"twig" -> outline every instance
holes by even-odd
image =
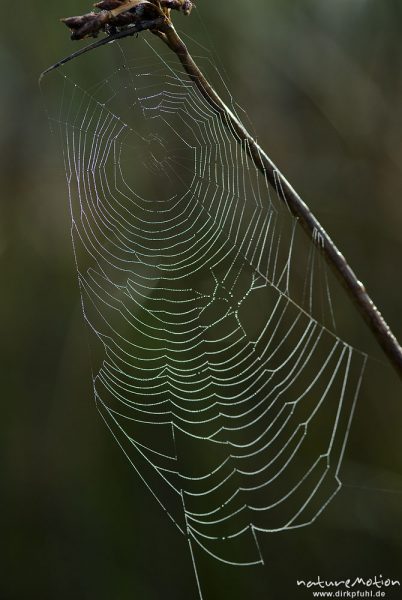
[[[148,29],[155,30],[162,26],[164,21],[164,17],[158,17],[152,21],[138,22],[130,27],[129,29],[124,29],[85,46],[77,51],[69,55],[51,66],[42,73],[40,77],[40,81],[46,75],[52,71],[62,66],[76,58],[93,50],[102,46],[112,43],[116,40],[135,35],[140,32]]]
[[[319,248],[352,299],[390,361],[402,379],[402,348],[378,309],[338,248],[313,214],[284,176],[229,108],[221,99],[206,79],[192,58],[185,44],[178,35],[171,23],[167,32],[161,37],[176,54],[190,78],[210,105],[220,114],[224,124],[229,128],[237,140],[252,159],[255,165],[267,178],[273,188],[277,190],[278,184],[283,194],[283,199],[309,236],[311,240],[317,239],[316,232],[320,232],[320,241]]]
[[[118,26],[128,22],[130,26],[119,31],[113,31],[107,38],[92,44],[50,67],[45,73],[90,50],[120,38],[148,29],[162,39],[177,56],[186,72],[207,102],[221,118],[223,123],[250,157],[258,170],[263,174],[275,189],[279,186],[282,192],[282,198],[313,242],[320,238],[318,247],[357,307],[391,363],[402,379],[402,349],[390,328],[339,250],[310,210],[283,175],[209,83],[191,56],[185,44],[176,31],[170,18],[170,10],[174,9],[189,14],[193,3],[189,0],[106,0],[97,6],[119,7],[114,16],[111,10],[63,20],[73,31],[73,39],[80,39],[89,35],[96,36],[98,32],[109,26]]]

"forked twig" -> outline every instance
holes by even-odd
[[[94,12],[78,17],[71,17],[62,21],[72,30],[72,39],[82,39],[89,36],[95,37],[102,31],[106,33],[106,37],[72,54],[46,70],[44,74],[89,51],[118,39],[129,36],[148,29],[163,40],[179,59],[185,71],[214,111],[219,114],[224,124],[246,151],[255,165],[275,189],[279,185],[283,193],[281,198],[287,205],[313,242],[320,237],[319,249],[354,302],[358,310],[365,320],[391,363],[402,379],[402,349],[390,328],[343,256],[322,226],[287,180],[230,109],[219,96],[206,79],[191,56],[185,44],[176,31],[171,20],[171,10],[177,10],[189,15],[192,5],[191,0],[104,0],[96,5],[100,12]]]

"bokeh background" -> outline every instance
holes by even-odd
[[[3,21],[0,42],[1,89],[0,168],[1,183],[0,256],[3,286],[0,297],[1,343],[0,497],[1,501],[0,600],[50,599],[197,599],[197,591],[187,544],[148,494],[99,418],[92,397],[89,355],[70,240],[67,196],[61,160],[50,132],[37,80],[42,70],[75,48],[57,18],[85,12],[90,8],[83,0],[53,3],[37,0],[19,7]],[[245,109],[260,142],[302,195],[346,256],[401,341],[402,337],[402,287],[401,264],[402,233],[402,7],[399,2],[370,0],[229,1],[200,0],[191,18],[176,17],[178,28],[186,32],[190,49],[211,59],[219,69],[234,98]],[[296,589],[296,578],[386,575],[402,579],[402,386],[356,313],[351,309],[348,324],[350,340],[370,356],[343,468],[344,488],[314,526],[296,532],[264,537],[262,544],[267,567],[251,570],[223,568],[199,556],[205,600],[248,598],[277,600],[310,597]]]

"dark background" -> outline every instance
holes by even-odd
[[[70,238],[66,189],[60,159],[49,128],[37,81],[42,70],[75,48],[57,18],[85,12],[90,8],[83,0],[52,3],[38,0],[8,7],[0,40],[0,62],[2,75],[0,147],[1,199],[0,214],[2,418],[0,423],[1,519],[0,600],[50,599],[196,599],[197,593],[188,547],[133,472],[97,414],[92,398],[89,353],[79,305],[79,296]],[[260,142],[305,199],[346,256],[396,334],[402,340],[401,300],[402,162],[401,116],[402,74],[402,8],[400,2],[371,0],[232,1],[200,0],[191,18],[177,17],[177,26],[207,48],[189,41],[189,48],[214,59],[235,99],[245,108]],[[375,576],[381,574],[401,579],[402,471],[402,387],[356,313],[350,312],[349,331],[352,342],[371,356],[352,429],[343,471],[344,488],[314,526],[295,532],[265,536],[262,540],[266,568],[229,570],[199,558],[205,599],[260,598],[278,599],[306,597],[296,587],[296,578]]]

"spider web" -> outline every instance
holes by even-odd
[[[273,190],[247,154],[245,142],[239,143],[175,62],[167,59],[142,40],[129,41],[105,47],[46,76],[47,96],[54,101],[48,116],[61,145],[68,187],[74,249],[84,317],[89,328],[93,355],[93,387],[98,410],[141,479],[182,533],[216,559],[236,566],[263,563],[257,537],[262,533],[287,530],[312,523],[341,487],[339,472],[366,358],[339,337],[336,322],[336,297],[318,250],[323,241],[318,230],[310,241],[287,208],[279,183]],[[116,65],[105,78],[103,61]],[[235,113],[236,107],[229,95],[227,102]]]

